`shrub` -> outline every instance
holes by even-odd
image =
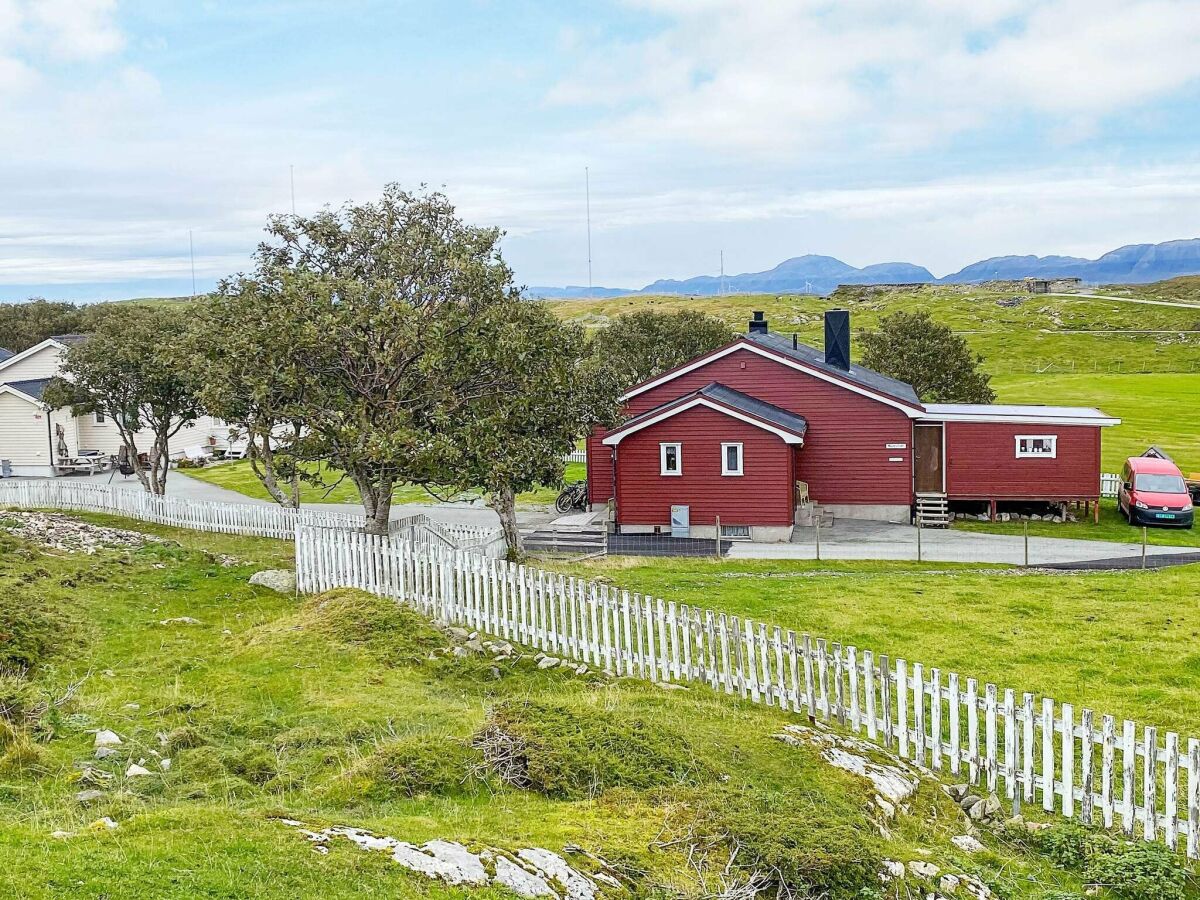
[[[198,748],[208,743],[206,736],[198,729],[190,725],[184,725],[173,729],[166,735],[163,743],[166,753],[176,753],[182,750]]]
[[[487,724],[474,740],[491,767],[508,783],[556,797],[570,799],[593,797],[610,788],[644,789],[681,784],[698,784],[716,777],[713,769],[697,757],[684,736],[661,725],[616,710],[572,709],[557,705],[527,701],[502,703],[493,708]]]
[[[719,842],[736,851],[732,864],[747,877],[756,875],[767,880],[781,896],[816,896],[834,898],[857,898],[877,888],[881,857],[871,842],[865,822],[836,819],[815,799],[796,791],[766,791],[746,786],[718,785],[694,793],[689,804],[694,820],[687,823],[690,841],[702,846]]]
[[[352,770],[350,776],[364,796],[377,800],[424,795],[460,795],[474,793],[483,783],[482,775],[483,755],[464,740],[435,735],[421,735],[406,738],[381,746]]]
[[[1104,886],[1113,896],[1122,900],[1183,900],[1189,872],[1174,854],[1161,845],[1146,843],[1130,843],[1074,823],[1062,823],[1028,835],[1023,829],[1015,829],[1009,834],[1022,843],[1032,846],[1047,856],[1058,866],[1078,872],[1085,881]]]
[[[55,656],[67,653],[77,645],[78,625],[62,605],[34,591],[6,590],[0,592],[0,667],[33,670],[41,663]]]

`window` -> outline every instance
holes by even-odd
[[[741,476],[743,472],[743,445],[739,443],[725,443],[721,444],[722,452],[722,476]]]
[[[105,415],[101,412],[98,411],[94,413],[94,421],[96,425],[101,425],[105,424]]]
[[[1056,445],[1057,437],[1053,435],[1017,435],[1016,440],[1016,458],[1033,458],[1037,457],[1056,458]]]
[[[1182,476],[1157,473],[1140,473],[1135,476],[1134,481],[1135,488],[1140,491],[1170,494],[1187,494],[1187,488]]]
[[[661,443],[660,448],[660,474],[666,476],[678,476],[682,475],[681,454],[681,443]]]

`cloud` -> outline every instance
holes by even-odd
[[[587,106],[607,110],[611,117],[597,129],[625,138],[662,137],[717,150],[749,151],[771,157],[866,141],[908,150],[1027,115],[1042,117],[1051,128],[1064,116],[1082,133],[1102,120],[1180,91],[1200,78],[1200,2],[1193,0],[994,0],[988,2],[841,0],[836,4],[799,0],[755,4],[734,0],[640,0],[631,5],[667,23],[640,41],[596,39],[577,67],[546,94],[549,104]]]
[[[113,54],[124,48],[124,38],[115,21],[116,0],[26,0],[26,15],[39,42],[52,56],[65,60],[97,60]]]

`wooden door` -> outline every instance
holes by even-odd
[[[942,425],[914,425],[914,488],[916,493],[945,493],[945,482],[943,460],[943,447],[944,431]]]

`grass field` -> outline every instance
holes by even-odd
[[[1200,627],[1195,614],[1200,565],[1157,571],[1112,574],[1048,575],[979,572],[966,567],[884,564],[612,558],[572,566],[589,577],[604,576],[627,590],[737,613],[841,642],[1025,691],[1041,692],[1062,701],[1200,737]]]
[[[488,658],[429,655],[453,640],[390,603],[347,591],[305,601],[247,585],[251,572],[289,563],[290,544],[138,526],[173,543],[73,558],[0,534],[0,613],[23,629],[42,615],[57,624],[28,681],[37,694],[60,699],[74,682],[76,692],[32,725],[0,727],[0,896],[36,900],[109,897],[133,900],[212,898],[380,897],[437,900],[505,900],[499,889],[446,888],[341,841],[325,856],[274,817],[287,816],[319,827],[346,823],[417,843],[436,837],[501,848],[580,846],[615,862],[633,890],[604,897],[708,898],[735,845],[731,874],[767,869],[789,873],[792,889],[839,900],[923,896],[930,888],[909,881],[881,889],[876,873],[882,858],[933,861],[945,871],[972,871],[1011,900],[1082,897],[1080,876],[1052,867],[1047,858],[984,834],[989,850],[969,857],[948,842],[968,826],[941,791],[927,783],[883,838],[866,781],[827,766],[810,747],[789,747],[771,737],[793,717],[701,690],[665,692],[649,684],[536,670],[531,659],[497,663]],[[529,787],[501,783],[467,741],[496,707],[528,737]],[[93,759],[93,733],[100,728],[116,730],[123,742],[113,757]],[[711,572],[703,578],[731,605],[739,602]],[[126,777],[125,767],[141,758],[152,774]],[[699,587],[679,570],[672,588]],[[101,794],[83,804],[74,797],[84,787]],[[117,823],[115,830],[89,826],[105,815]],[[821,594],[840,580],[811,582]],[[128,528],[129,521],[88,518]]]
[[[1026,526],[1030,536],[1126,542],[1141,542],[1144,529],[1131,526],[1119,511],[1115,500],[1103,500],[1101,506],[1100,522],[1094,523],[1090,518],[1085,521],[1057,523],[1040,521],[1034,522],[984,522],[958,519],[954,524],[954,528],[988,533],[1020,535]],[[1146,528],[1146,542],[1151,545],[1190,548],[1200,547],[1200,528],[1195,527],[1188,529],[1162,527],[1158,528]]]
[[[270,499],[269,494],[254,474],[248,461],[236,461],[229,463],[212,464],[201,469],[184,470],[179,473],[258,499]],[[333,487],[319,487],[304,483],[301,489],[301,504],[326,503],[357,504],[361,502],[353,483],[347,479],[338,480],[340,473],[322,464],[317,469],[323,482]],[[430,504],[438,502],[428,491],[417,485],[405,484],[397,487],[393,493],[394,503]],[[553,504],[561,488],[551,486],[518,495],[518,503],[525,505],[548,505]],[[586,466],[580,463],[567,463],[564,478],[568,482],[586,479]],[[472,499],[479,494],[465,494],[462,499]]]

